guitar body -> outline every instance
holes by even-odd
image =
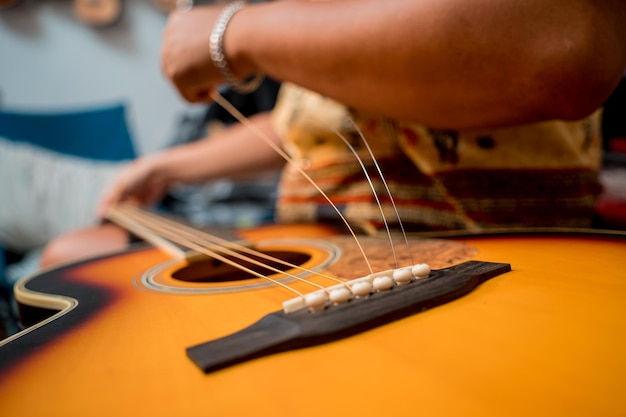
[[[0,344],[0,416],[116,416],[135,415],[166,416],[318,416],[322,415],[397,416],[625,416],[626,408],[623,394],[626,383],[626,240],[623,236],[540,234],[411,240],[417,262],[428,261],[437,269],[472,259],[511,264],[512,271],[488,280],[467,295],[446,304],[339,341],[258,358],[205,375],[185,354],[186,348],[235,333],[281,307],[281,302],[292,296],[282,288],[266,285],[258,278],[222,278],[231,275],[206,271],[212,277],[199,283],[196,270],[156,249],[144,247],[44,272],[19,283],[15,294],[27,317],[42,309],[57,313]],[[332,236],[326,230],[291,228],[252,231],[246,236],[267,252],[304,252],[303,264],[349,279],[360,275],[363,263],[345,238]],[[364,246],[371,251],[374,269],[388,268],[391,256],[384,241],[365,239]],[[304,237],[297,239],[279,239],[284,235]],[[399,250],[403,263],[408,256]]]

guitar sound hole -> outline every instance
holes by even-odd
[[[258,278],[257,276],[239,269],[224,262],[212,258],[208,258],[199,261],[193,262],[189,265],[173,273],[172,278],[188,282],[230,282]],[[277,251],[269,251],[264,253],[274,258],[277,258],[295,265],[301,265],[310,259],[309,255],[297,252]],[[277,273],[273,270],[257,265],[253,263],[227,256],[227,257],[243,267],[264,275],[271,275]],[[252,258],[264,264],[282,271],[290,270],[290,267],[274,261],[269,261],[265,259],[249,255],[245,256]]]

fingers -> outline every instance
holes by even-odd
[[[221,76],[214,66],[210,56],[209,39],[218,9],[210,7],[197,7],[192,10],[183,12],[179,11],[172,12],[168,19],[164,33],[161,54],[161,64],[163,73],[172,83],[184,99],[193,103],[205,103],[211,101],[210,93],[221,80]]]
[[[166,193],[168,184],[156,174],[155,167],[154,158],[148,157],[143,157],[132,162],[123,169],[116,179],[104,193],[96,209],[96,212],[99,218],[104,218],[111,207],[122,202],[139,206],[146,206],[157,202]]]
[[[139,205],[139,201],[131,196],[126,196],[126,193],[124,191],[124,185],[121,180],[117,179],[119,180],[103,194],[103,196],[97,206],[96,213],[99,219],[103,219],[107,217],[107,214],[110,208],[119,203],[125,201],[132,204]]]
[[[211,93],[213,86],[189,86],[188,83],[182,82],[177,82],[173,80],[173,83],[177,89],[182,98],[191,103],[208,103],[212,102]]]

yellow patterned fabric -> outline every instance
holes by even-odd
[[[577,122],[554,121],[506,128],[469,131],[436,130],[415,124],[372,118],[353,112],[327,98],[290,84],[284,84],[273,114],[274,127],[284,140],[286,150],[293,158],[296,164],[287,166],[283,173],[277,207],[277,219],[282,222],[337,221],[338,216],[330,204],[302,173],[308,175],[350,221],[367,229],[383,227],[383,219],[377,200],[389,224],[397,225],[396,209],[406,227],[411,230],[434,230],[483,229],[505,227],[590,227],[595,199],[601,190],[598,180],[600,156],[600,112]],[[370,156],[370,149],[376,158],[377,165]]]

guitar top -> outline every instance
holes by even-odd
[[[626,316],[623,305],[626,294],[626,239],[622,236],[582,234],[536,234],[433,239],[411,238],[414,262],[428,262],[436,270],[473,261],[510,265],[512,271],[496,275],[454,300],[333,341],[258,357],[205,374],[188,358],[186,349],[232,335],[277,311],[290,294],[255,277],[235,277],[228,272],[216,274],[209,270],[224,268],[215,262],[175,260],[159,250],[145,247],[44,272],[19,283],[15,295],[32,327],[0,343],[0,415],[49,416],[73,415],[230,416],[388,415],[487,416],[625,416],[626,406],[622,398],[626,372]],[[299,252],[302,265],[347,279],[356,278],[366,269],[347,239],[321,233],[313,239],[299,228],[252,231],[247,237],[267,253]],[[377,270],[393,262],[384,242],[372,238],[363,240]],[[408,255],[400,249],[397,255],[403,265]],[[307,237],[296,239],[275,238],[283,235]]]

